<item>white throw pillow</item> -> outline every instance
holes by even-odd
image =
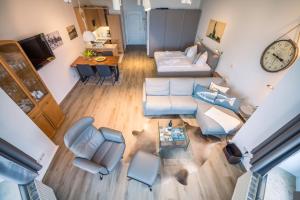
[[[228,92],[228,91],[230,88],[218,85],[213,82],[212,81],[209,87],[210,90],[215,91],[219,91],[224,93]]]
[[[191,47],[187,47],[184,52],[184,55],[187,55],[187,53]]]
[[[207,62],[208,56],[208,52],[206,51],[202,54],[201,55],[195,64],[197,65],[202,64],[208,63]]]
[[[193,45],[195,46],[190,47],[187,52],[186,56],[191,59],[193,59],[197,53],[197,45]]]

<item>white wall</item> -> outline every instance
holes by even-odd
[[[42,132],[22,110],[14,103],[4,91],[0,88],[0,126],[0,137],[18,148],[35,159],[39,161],[39,163],[43,165],[43,167],[38,178],[40,181],[45,173],[57,149],[57,146]]]
[[[288,70],[276,73],[269,73],[263,70],[260,65],[260,58],[263,51],[270,43],[286,32],[291,28],[300,22],[300,0],[253,0],[249,1],[233,0],[202,0],[201,7],[202,12],[198,29],[198,36],[204,40],[204,43],[213,49],[219,49],[224,52],[220,60],[217,71],[227,79],[234,90],[238,91],[243,97],[247,97],[249,102],[256,106],[261,104],[263,100],[270,91],[266,86],[267,84],[276,85],[281,78],[286,74]],[[210,19],[218,20],[226,23],[225,33],[220,44],[206,37],[206,33],[208,25]],[[290,35],[294,38],[296,31]]]
[[[234,137],[233,140],[242,151],[246,148],[249,152],[255,147],[274,133],[280,128],[293,118],[300,113],[300,95],[299,91],[300,79],[300,58],[296,62],[277,85],[274,89],[269,95],[264,102],[237,133]],[[248,160],[245,160],[246,167],[249,167]]]
[[[58,102],[61,102],[65,96],[71,89],[78,80],[78,76],[75,70],[71,69],[70,65],[75,59],[82,52],[84,47],[81,36],[74,39],[70,40],[67,32],[66,27],[74,24],[79,35],[81,34],[75,16],[72,5],[64,3],[64,0],[28,0],[24,1],[16,0],[0,0],[0,38],[1,40],[5,39],[18,40],[41,33],[45,33],[46,34],[58,30],[63,40],[63,45],[54,50],[54,52],[56,59],[39,70],[38,72]]]

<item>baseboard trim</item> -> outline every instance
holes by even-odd
[[[74,85],[71,90],[67,93],[63,99],[59,104],[59,106],[62,106],[70,94],[70,92],[71,94],[80,82],[81,82],[80,79],[74,84]]]

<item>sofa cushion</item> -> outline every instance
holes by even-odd
[[[218,92],[215,92],[211,91],[205,87],[199,84],[197,84],[197,87],[196,85],[193,97],[199,99],[203,101],[207,101],[206,102],[214,104],[216,98],[218,94]]]
[[[125,144],[123,143],[118,143],[109,141],[105,141],[100,147],[94,155],[92,159],[92,161],[98,164],[107,168],[110,173],[121,159],[123,155],[125,148]]]
[[[157,115],[168,113],[170,113],[171,109],[171,105],[170,98],[169,96],[147,96],[147,101],[145,105],[145,108],[147,113],[152,115],[159,114]]]
[[[222,106],[222,107],[227,108],[235,112],[238,112],[239,110],[240,104],[240,100],[235,97],[230,97],[227,95],[222,93],[218,93],[217,97],[216,98],[214,103],[217,105]]]
[[[205,135],[212,135],[217,136],[222,135],[226,135],[226,133],[222,126],[219,124],[217,122],[206,115],[205,116],[205,112],[209,110],[212,107],[214,107],[223,112],[241,121],[240,118],[232,111],[223,107],[204,102],[205,101],[197,100],[196,99],[197,105],[197,109],[196,118],[198,123],[201,128],[202,134]],[[239,126],[235,129],[228,133],[230,134],[234,133],[240,128],[243,123],[241,122]]]
[[[169,89],[170,88],[169,83],[169,79],[167,78],[146,78],[145,80],[145,84],[146,94],[152,96],[168,96],[170,94]]]
[[[194,114],[197,109],[197,105],[195,101],[192,96],[170,96],[170,97],[172,112],[178,114]]]
[[[175,96],[192,96],[193,92],[194,83],[194,79],[190,78],[171,78],[170,81],[170,95]]]
[[[209,88],[209,87],[211,83],[211,82],[215,82],[214,83],[222,86],[226,86],[224,79],[217,77],[209,77],[205,78],[195,78],[194,81],[194,86],[195,88],[197,84],[199,84],[208,88]]]

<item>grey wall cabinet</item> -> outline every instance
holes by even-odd
[[[201,10],[196,10],[170,9],[166,10],[160,9],[150,10],[149,35],[149,56],[153,57],[155,51],[178,50],[182,50],[188,46],[194,43],[201,12]]]

